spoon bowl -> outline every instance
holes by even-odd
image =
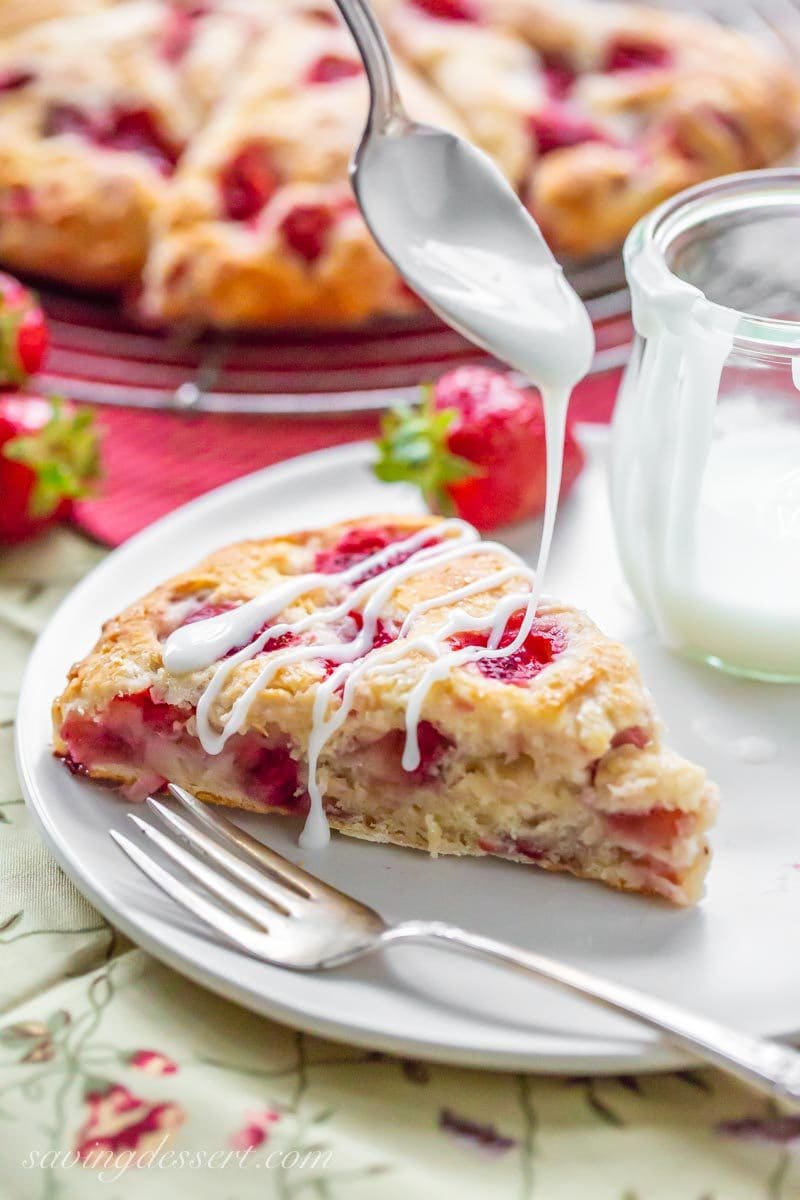
[[[412,121],[402,105],[390,51],[367,0],[335,0],[361,54],[370,87],[370,109],[365,132],[351,165],[351,180],[362,215],[375,240],[409,285],[442,319],[480,347],[533,380],[542,389],[565,395],[589,371],[594,353],[594,335],[590,317],[553,256],[536,222],[489,157],[469,142],[448,131]]]
[[[591,319],[553,256],[540,229],[492,161],[481,150],[448,131],[400,118],[381,129],[368,129],[352,164],[352,180],[359,206],[372,235],[414,291],[451,326],[502,361],[545,384],[573,385],[589,371],[595,347]]]

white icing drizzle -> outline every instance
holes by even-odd
[[[180,628],[171,635],[164,648],[163,661],[168,671],[180,674],[208,667],[238,646],[253,642],[254,635],[272,618],[303,596],[317,589],[331,590],[335,585],[346,586],[365,574],[367,569],[381,569],[400,553],[419,551],[431,538],[431,530],[423,529],[405,539],[391,544],[344,571],[336,573],[310,573],[293,576],[270,588],[254,599],[231,610]],[[348,596],[346,604],[319,609],[307,618],[308,624],[296,623],[290,629],[296,633],[321,621],[334,621],[345,616],[353,601],[359,598],[359,588]],[[477,532],[465,522],[454,520],[447,522],[455,541],[473,543],[479,540]],[[263,633],[263,641],[253,653],[259,652],[269,638],[277,635],[268,630]],[[281,632],[291,631],[287,625]]]
[[[166,668],[177,673],[214,667],[198,702],[196,717],[198,738],[207,753],[219,754],[230,737],[244,729],[251,703],[279,672],[292,664],[323,659],[338,664],[316,690],[307,755],[310,810],[300,843],[309,850],[327,842],[328,830],[317,773],[321,750],[348,717],[357,686],[366,673],[396,673],[411,653],[421,653],[433,660],[409,695],[406,711],[406,739],[401,765],[410,772],[420,764],[418,730],[429,689],[453,669],[481,658],[499,658],[512,655],[521,647],[533,627],[540,594],[537,582],[542,576],[550,539],[543,536],[536,572],[502,543],[481,540],[473,528],[460,520],[448,520],[393,543],[342,572],[327,574],[311,572],[284,580],[255,599],[235,609],[179,628],[168,637],[163,655]],[[378,622],[392,594],[405,580],[461,559],[487,554],[504,558],[509,566],[414,605],[405,616],[396,641],[374,648]],[[232,671],[261,652],[267,642],[286,634],[313,634],[312,642],[274,650],[222,721],[213,717],[217,702]],[[487,614],[474,614],[460,607],[438,626],[414,637],[414,628],[427,613],[497,589],[516,578],[528,588],[502,595]],[[293,621],[263,625],[301,597],[323,589],[330,597],[345,596]],[[452,647],[447,639],[467,631],[488,631],[487,646]],[[336,636],[335,629],[354,611],[361,612],[362,626],[349,641]],[[525,610],[517,633],[506,647],[498,647],[512,613]],[[342,687],[341,702],[330,711],[333,696]],[[382,572],[360,583],[354,582],[379,567]],[[391,566],[391,559],[407,553],[405,561]],[[556,495],[559,481],[557,471],[553,485]],[[432,536],[442,539],[431,545]]]

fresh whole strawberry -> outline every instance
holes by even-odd
[[[24,540],[55,521],[68,518],[73,500],[85,494],[88,486],[99,474],[99,442],[90,410],[76,408],[67,402],[20,392],[0,393],[0,543],[10,544]]]
[[[375,473],[386,482],[409,481],[419,486],[432,509],[445,515],[457,515],[484,532],[543,512],[546,484],[544,421],[540,399],[535,393],[515,386],[507,376],[480,366],[463,366],[441,377],[420,409],[398,408],[384,418]],[[565,441],[561,495],[565,494],[580,473],[584,456],[568,427]]]
[[[0,386],[15,386],[24,382],[27,377],[40,369],[48,347],[49,339],[44,315],[33,294],[16,279],[0,271]]]

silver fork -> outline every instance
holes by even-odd
[[[309,972],[334,968],[402,942],[430,943],[467,950],[518,968],[647,1025],[702,1060],[717,1067],[765,1093],[800,1108],[800,1054],[788,1046],[742,1033],[672,1004],[562,962],[438,921],[410,920],[391,926],[374,910],[296,866],[183,789],[171,784],[170,791],[194,821],[151,797],[147,802],[169,833],[134,813],[128,814],[139,830],[204,890],[196,890],[122,834],[111,830],[111,836],[141,871],[177,903],[250,954],[273,965]]]

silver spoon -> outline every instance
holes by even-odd
[[[413,122],[403,107],[388,46],[367,0],[335,0],[361,54],[370,87],[370,109],[365,131],[350,168],[355,197],[373,237],[416,293],[449,324],[473,342],[543,386],[570,388],[588,372],[594,352],[594,337],[588,312],[564,277],[539,228],[492,161],[469,142],[445,130]]]

